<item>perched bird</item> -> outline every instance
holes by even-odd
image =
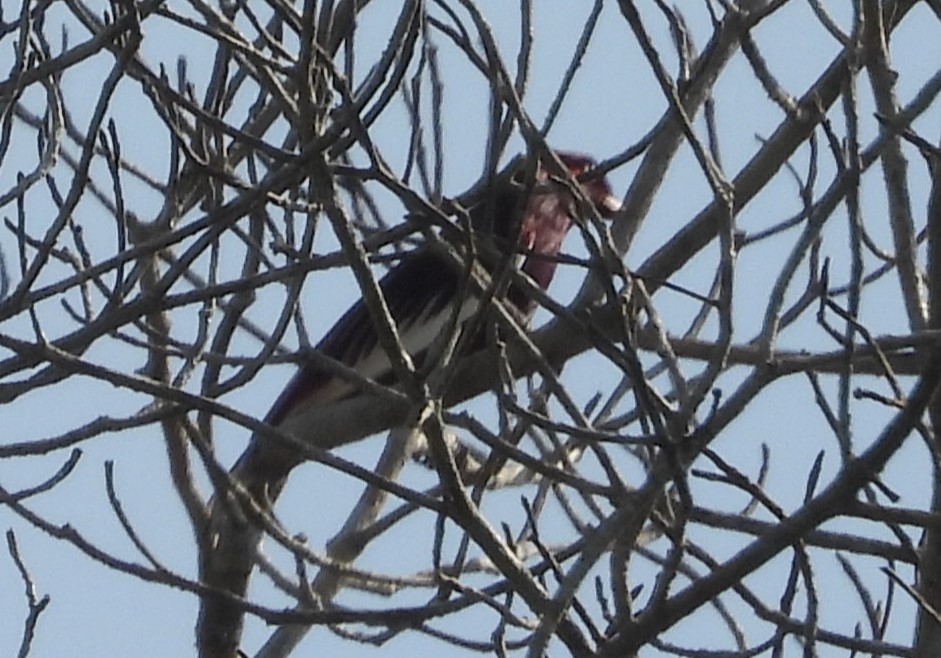
[[[513,175],[498,181],[487,196],[468,211],[473,231],[490,239],[498,252],[543,289],[548,288],[557,266],[556,258],[577,211],[577,201],[566,183],[550,176],[544,163],[535,168],[535,180],[528,185]],[[459,325],[475,315],[479,306],[476,296],[461,294],[462,273],[449,256],[431,249],[419,249],[407,255],[380,280],[379,285],[406,351],[419,366],[427,350],[456,314]],[[340,318],[317,345],[315,350],[355,370],[358,374],[382,384],[395,384],[390,359],[380,344],[367,305],[360,299]],[[264,420],[277,427],[310,405],[322,405],[356,394],[356,385],[310,362],[299,369],[272,406]],[[289,472],[301,459],[288,448],[256,438],[233,471],[256,497],[261,494],[268,504],[276,498]],[[610,217],[621,207],[606,181],[599,177],[581,183],[582,191],[602,217]],[[524,324],[537,306],[520,285],[511,283],[505,299]],[[582,175],[594,165],[594,160],[579,154],[560,152],[556,155],[572,176]],[[490,258],[482,263],[492,271],[501,259]],[[483,342],[473,339],[464,343],[480,347]],[[265,493],[258,491],[264,483]]]
[[[495,248],[480,250],[482,266],[496,276],[506,266],[515,267],[545,290],[556,271],[556,258],[580,208],[569,182],[548,175],[552,168],[542,163],[529,169],[535,171],[534,180],[522,180],[520,171],[497,180],[484,194],[484,198],[468,210],[474,234]],[[433,342],[454,319],[462,330],[469,320],[483,310],[473,290],[465,294],[461,270],[448,255],[425,247],[407,255],[378,282],[403,346],[415,363],[420,365]],[[213,549],[200,553],[200,581],[209,588],[244,598],[262,535],[261,527],[238,512],[231,493],[214,500],[206,535]],[[354,303],[315,347],[318,351],[382,385],[396,384],[390,360],[381,345],[367,305],[361,300]],[[311,362],[300,368],[272,406],[265,419],[269,424],[283,428],[303,422],[304,414],[313,405],[325,405],[357,394],[356,385]],[[278,497],[292,469],[304,459],[287,445],[255,436],[231,472],[260,507],[269,509]],[[223,597],[206,597],[200,611],[197,642],[202,655],[236,655],[243,622],[243,607]],[[604,178],[589,178],[580,184],[582,193],[602,217],[611,217],[620,207]],[[537,304],[512,278],[503,299],[523,323],[531,316]],[[588,157],[570,153],[555,154],[573,177],[587,172],[595,163]],[[468,351],[486,344],[474,336],[462,337],[461,343]]]

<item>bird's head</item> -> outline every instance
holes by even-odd
[[[544,156],[535,167],[524,159],[518,158],[497,178],[495,183],[471,193],[481,195],[471,202],[471,218],[474,229],[503,241],[511,242],[526,223],[525,217],[549,200],[557,201],[556,207],[567,220],[566,231],[571,224],[571,219],[586,213],[586,204],[580,203],[573,192],[577,184],[583,198],[591,203],[600,217],[611,219],[621,207],[620,201],[613,195],[606,178],[589,173],[597,165],[591,157],[576,152],[558,151],[554,153],[557,163]],[[562,175],[563,170],[568,176]]]
[[[591,202],[600,216],[610,220],[621,208],[621,204],[618,198],[614,196],[606,179],[602,176],[588,176],[583,180],[579,180],[578,184],[587,200]],[[577,179],[590,171],[596,166],[596,162],[590,157],[579,153],[559,151],[554,153],[570,176]],[[545,162],[541,164],[537,178],[545,179],[550,178],[548,173],[552,167]],[[576,212],[573,207],[572,212]]]

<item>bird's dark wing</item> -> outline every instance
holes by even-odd
[[[396,323],[404,348],[413,357],[421,356],[445,327],[451,316],[459,292],[460,274],[447,258],[430,250],[424,249],[408,255],[378,282],[390,312]],[[316,347],[320,353],[358,371],[362,376],[381,381],[391,372],[390,360],[378,341],[376,329],[366,304],[360,299],[339,319]],[[276,426],[302,405],[321,404],[340,399],[354,392],[355,385],[309,362],[297,372],[268,413],[265,421]],[[466,300],[465,308],[461,308],[462,319],[470,316],[475,310],[470,300]]]

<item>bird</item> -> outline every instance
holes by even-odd
[[[560,168],[550,157],[541,157],[534,166],[525,163],[497,177],[467,209],[471,233],[494,248],[477,250],[482,267],[496,278],[505,266],[517,269],[521,277],[510,277],[508,286],[500,289],[505,305],[525,326],[538,304],[517,279],[527,276],[537,288],[547,289],[554,275],[563,240],[574,223],[582,219],[586,199],[601,217],[612,218],[621,207],[604,177],[589,174],[596,164],[589,156],[570,152],[554,152],[554,156],[572,178],[588,174],[579,183],[582,199],[577,199],[569,178],[551,175]],[[199,552],[200,581],[208,588],[244,598],[262,536],[262,525],[254,521],[257,512],[269,513],[295,467],[304,461],[302,454],[288,445],[257,433],[229,473],[255,505],[250,505],[230,487],[212,501],[205,535],[211,550]],[[453,257],[427,245],[405,254],[378,282],[404,349],[419,367],[441,332],[456,321],[458,331],[469,330],[459,341],[465,354],[486,346],[485,322],[471,322],[489,307],[472,291],[466,295],[462,270]],[[382,385],[395,386],[395,372],[379,338],[368,306],[359,299],[341,316],[315,347],[319,353]],[[263,420],[270,425],[283,429],[302,422],[312,405],[325,405],[361,394],[356,384],[311,360],[300,367],[281,392]],[[201,655],[235,655],[241,633],[243,608],[225,598],[207,597],[201,607],[197,634]]]
[[[530,181],[524,180],[524,164],[499,178],[468,211],[472,231],[488,237],[499,257],[482,255],[483,264],[492,273],[507,260],[543,290],[547,289],[555,273],[563,240],[579,215],[579,204],[567,182],[551,175],[548,162],[541,158]],[[481,310],[477,296],[462,294],[463,273],[452,257],[432,248],[419,248],[406,255],[380,279],[379,286],[398,331],[404,351],[420,366],[431,345],[455,317],[460,329]],[[392,363],[379,341],[377,331],[366,303],[361,299],[355,302],[320,340],[314,350],[380,384],[395,385]],[[328,404],[358,394],[356,384],[311,360],[300,367],[277,398],[263,420],[276,428],[311,406]],[[302,457],[288,446],[256,436],[232,470],[261,505],[268,507],[279,494],[291,470],[302,461]],[[613,218],[621,204],[604,177],[589,177],[579,183],[583,195],[602,218]],[[504,298],[522,325],[526,325],[538,305],[519,283],[511,280]],[[587,173],[597,164],[590,156],[561,150],[553,154],[573,178]],[[484,346],[484,332],[475,338],[461,342],[472,351]]]

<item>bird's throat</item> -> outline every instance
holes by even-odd
[[[545,194],[532,197],[523,218],[520,233],[520,246],[528,254],[521,269],[545,290],[554,276],[557,264],[556,257],[559,253],[565,237],[572,224],[570,204],[558,194]]]

